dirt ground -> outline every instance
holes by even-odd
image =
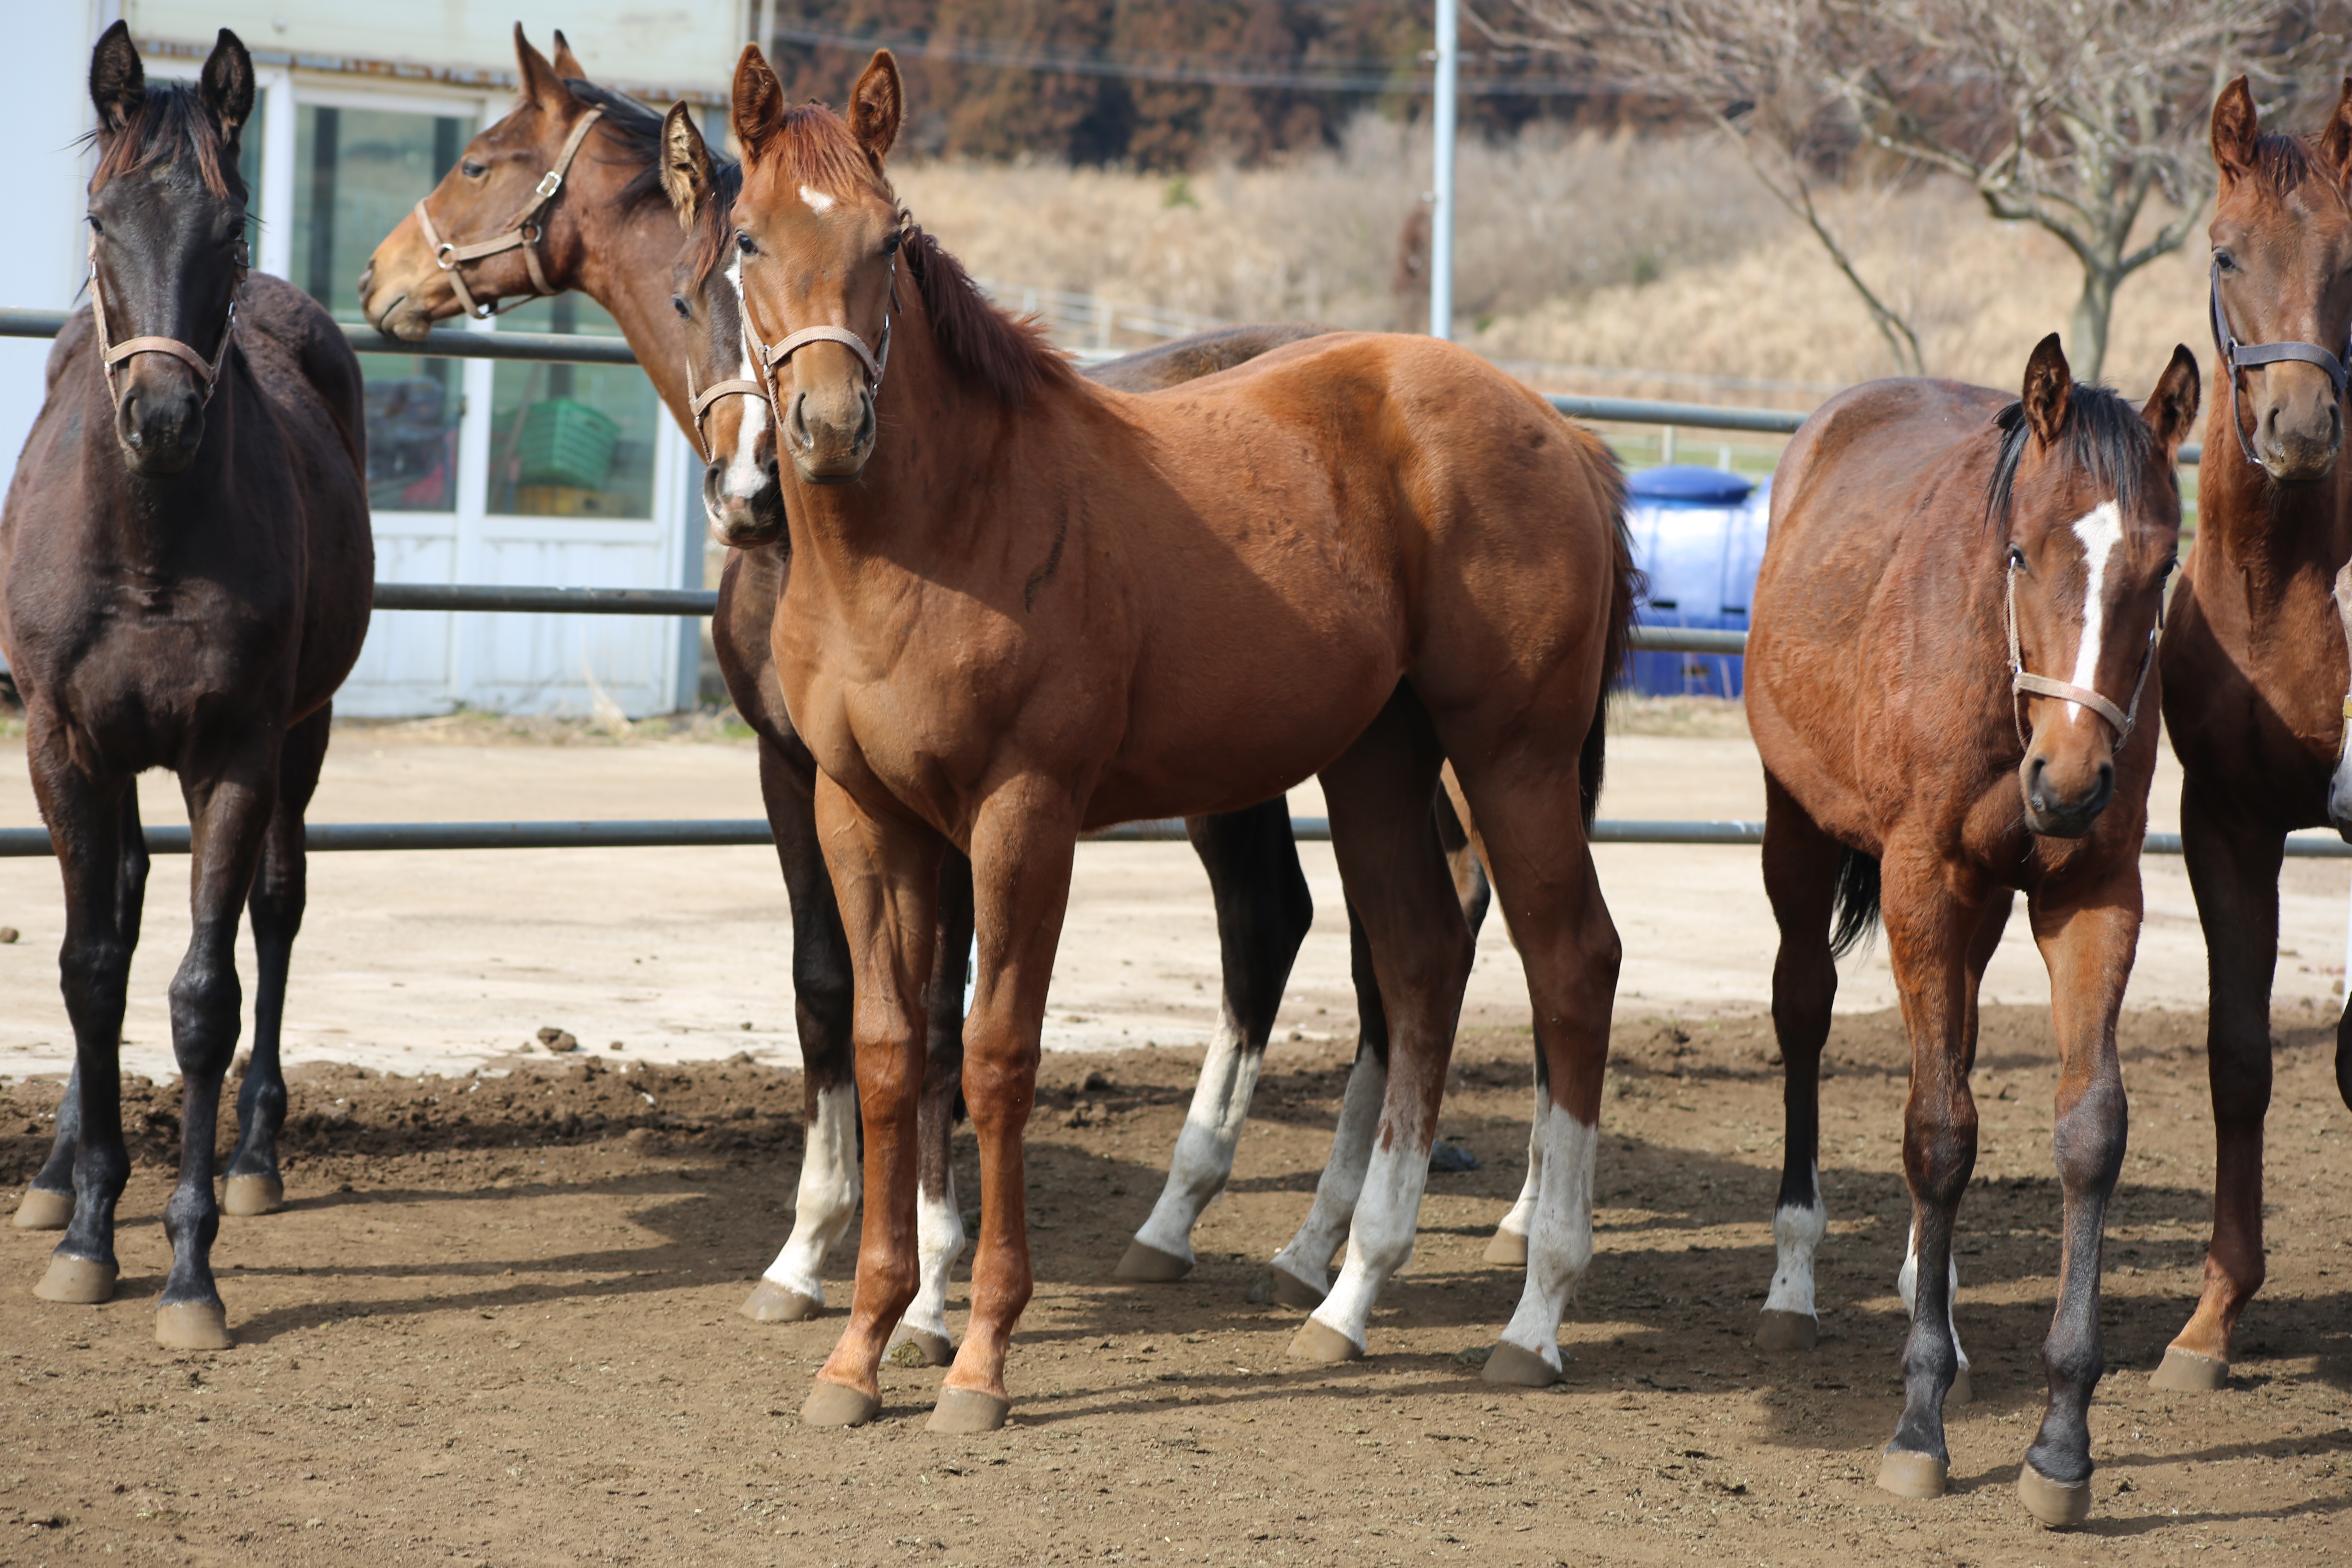
[[[288,1146],[289,1213],[225,1222],[216,1254],[237,1347],[215,1354],[163,1352],[151,1338],[177,1096],[147,1087],[128,1097],[140,1161],[124,1202],[121,1297],[102,1308],[58,1307],[28,1295],[54,1237],[0,1228],[0,1563],[1840,1563],[2322,1562],[2352,1556],[2345,1126],[2330,1076],[2328,1013],[2284,1008],[2270,1143],[2271,1281],[2243,1326],[2231,1387],[2203,1398],[2153,1393],[2147,1376],[2193,1299],[2205,1231],[2210,1147],[2198,1015],[2140,1010],[2123,1027],[2134,1136],[2110,1234],[2105,1317],[2110,1372],[2094,1412],[2097,1511],[2080,1532],[2041,1532],[2011,1489],[2041,1405],[2038,1348],[2053,1297],[2058,1204],[2047,1143],[2054,1071],[2041,1009],[1990,1009],[1978,1079],[1983,1147],[1964,1217],[1958,1328],[1975,1363],[1977,1402],[1952,1415],[1953,1495],[1905,1502],[1871,1485],[1898,1407],[1901,1031],[1888,1013],[1841,1016],[1824,1094],[1823,1344],[1811,1354],[1763,1357],[1747,1342],[1768,1279],[1780,1121],[1769,1034],[1752,1016],[1621,1010],[1604,1121],[1596,1264],[1561,1332],[1570,1374],[1541,1394],[1490,1390],[1469,1364],[1511,1310],[1517,1278],[1477,1257],[1523,1174],[1527,1036],[1483,1029],[1464,1039],[1442,1129],[1480,1156],[1476,1172],[1432,1177],[1418,1258],[1382,1300],[1366,1362],[1330,1370],[1285,1360],[1297,1313],[1247,1300],[1260,1267],[1302,1215],[1338,1108],[1345,1055],[1327,1041],[1276,1047],[1229,1193],[1203,1217],[1195,1274],[1175,1286],[1121,1286],[1108,1272],[1156,1192],[1198,1059],[1188,1048],[1051,1055],[1031,1142],[1040,1287],[1011,1359],[1013,1425],[985,1438],[939,1438],[921,1430],[938,1372],[887,1366],[884,1417],[855,1434],[802,1429],[793,1414],[843,1320],[757,1327],[732,1311],[786,1231],[800,1142],[796,1079],[760,1062],[617,1066],[608,1054],[484,1076],[400,1078],[320,1064],[299,1069]],[[0,1088],[0,1168],[11,1203],[45,1147],[53,1079]],[[856,1262],[846,1246],[829,1270],[842,1301]],[[966,1134],[960,1190],[978,1190]]]

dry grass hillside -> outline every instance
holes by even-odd
[[[1458,313],[1466,339],[1495,358],[1620,371],[1545,377],[1570,389],[1809,405],[1824,389],[1891,372],[1894,363],[1862,308],[1812,238],[1769,199],[1732,149],[1717,141],[1608,137],[1539,130],[1507,145],[1465,142],[1459,162]],[[1341,148],[1275,168],[1214,170],[1184,179],[1052,165],[909,164],[893,173],[913,213],[984,278],[1228,319],[1311,318],[1362,328],[1419,327],[1422,286],[1397,287],[1401,238],[1428,179],[1428,149],[1419,134],[1373,119],[1357,124]],[[2012,382],[2039,336],[2065,327],[2080,276],[2059,243],[2030,227],[1993,223],[1962,187],[1937,182],[1906,190],[1834,192],[1827,205],[1867,275],[1910,317],[1935,373],[2002,385]],[[2178,341],[2209,357],[2201,237],[2126,282],[2116,312],[2105,378],[2129,392],[2147,386]],[[1675,374],[1666,380],[1627,379],[1625,369]],[[1709,392],[1696,378],[1727,378]]]

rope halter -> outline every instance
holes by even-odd
[[[162,335],[139,335],[117,343],[111,342],[104,296],[98,268],[96,228],[91,230],[86,253],[89,263],[89,282],[96,334],[101,349],[101,366],[111,403],[120,411],[121,396],[115,374],[116,365],[141,353],[164,353],[179,359],[189,366],[204,387],[203,405],[207,407],[217,386],[219,374],[235,335],[238,300],[250,263],[249,248],[241,239],[238,247],[237,273],[217,348],[209,360],[185,342]]]
[[[484,320],[539,299],[562,292],[548,283],[536,247],[544,232],[541,218],[564,184],[570,168],[590,130],[606,112],[601,105],[593,107],[573,124],[551,168],[539,181],[529,202],[507,230],[487,240],[464,244],[442,239],[422,198],[413,209],[439,268],[448,275],[453,289],[468,315]],[[521,250],[534,291],[501,304],[496,293],[487,302],[478,301],[466,282],[463,267],[518,247]]]

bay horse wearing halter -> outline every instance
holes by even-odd
[[[775,680],[769,631],[788,567],[772,422],[742,352],[728,215],[740,177],[735,163],[714,157],[682,106],[663,120],[627,98],[590,83],[559,31],[551,61],[516,29],[520,102],[468,144],[458,163],[377,249],[360,288],[365,311],[387,334],[419,342],[435,321],[576,287],[613,313],[662,397],[707,463],[703,494],[715,536],[730,545],[712,639],[731,698],[757,733],[762,791],[793,911],[796,1016],[804,1053],[807,1137],[793,1233],[741,1309],[757,1321],[798,1321],[823,1308],[823,1259],[854,1216],[858,1197],[846,949],[810,816],[814,764],[793,730]],[[1291,964],[1313,916],[1284,802],[1189,821],[1216,903],[1225,979],[1219,1025],[1161,1197],[1118,1269],[1123,1279],[1167,1281],[1191,1269],[1191,1227],[1225,1182]],[[939,1365],[950,1351],[943,1311],[949,1268],[965,1244],[947,1156],[961,1054],[961,962],[945,955],[932,1001],[930,1066],[922,1111],[922,1288],[900,1332]],[[1376,995],[1367,970],[1358,976],[1367,1026],[1340,1133],[1307,1224],[1273,1266],[1277,1295],[1294,1304],[1315,1305],[1360,1183],[1386,1052]],[[1213,373],[1324,329],[1278,324],[1223,329],[1092,367],[1089,375],[1129,391],[1147,391]],[[1440,811],[1473,927],[1483,914],[1486,887],[1452,810]],[[951,891],[943,903],[942,955],[969,951],[968,898]],[[1505,1220],[1495,1247],[1521,1263],[1530,1192]],[[530,257],[491,232],[524,208],[535,214]],[[444,247],[434,235],[490,237]],[[670,204],[688,233],[683,251]]]
[[[2271,989],[2278,946],[2277,886],[2286,833],[2326,822],[2352,842],[2352,760],[2347,760],[2347,567],[2352,561],[2352,489],[2341,462],[2352,289],[2352,80],[2316,138],[2260,133],[2254,104],[2242,78],[2219,95],[2210,123],[2220,183],[2214,220],[2211,295],[2217,356],[2200,480],[2200,529],[2161,647],[2166,728],[2184,773],[2181,816],[2185,857],[2207,945],[2210,992],[2207,1046],[2217,1149],[2214,1219],[2200,1301],[2156,1372],[2157,1386],[2187,1391],[2217,1390],[2228,1379],[2232,1330],[2264,1279],[2263,1198],[2263,1126],[2272,1088]],[[2352,1105],[2352,998],[2337,1026],[2336,1069],[2340,1094]]]
[[[133,780],[147,767],[177,773],[193,823],[193,941],[170,988],[173,1051],[184,1076],[181,1172],[163,1219],[174,1253],[157,1317],[157,1339],[168,1347],[220,1348],[231,1342],[209,1258],[219,1221],[213,1184],[218,1098],[239,1036],[241,994],[234,952],[241,906],[250,902],[259,968],[253,1050],[239,1098],[240,1135],[225,1185],[229,1213],[259,1215],[283,1206],[275,1145],[286,1105],[278,1047],[289,954],[305,905],[303,818],[329,742],[330,700],[357,658],[369,619],[373,573],[360,370],[342,333],[317,304],[281,279],[247,273],[246,192],[237,174],[238,137],[255,101],[248,53],[224,29],[195,85],[149,84],[125,26],[117,21],[96,45],[90,72],[100,158],[89,189],[92,312],[69,320],[49,359],[47,394],[0,515],[0,639],[26,701],[31,779],[63,871],[68,915],[59,968],[77,1062],[49,1158],[15,1216],[21,1226],[66,1229],[37,1294],[58,1301],[102,1302],[117,1282],[113,1212],[129,1170],[120,1123],[118,1047],[148,867]]]
[[[1942,1408],[1962,1365],[1951,1321],[1953,1228],[1975,1159],[1978,1117],[1970,1092],[1979,984],[2020,889],[2051,976],[2061,1070],[2053,1139],[2065,1209],[2058,1305],[2044,1349],[2049,1400],[2018,1482],[2028,1509],[2046,1525],[2079,1521],[2090,1506],[2087,1405],[2103,1368],[2097,1302],[2104,1214],[2124,1156],[2127,1119],[2115,1029],[2141,920],[2138,863],[2157,742],[2147,687],[2181,512],[2172,461],[2198,408],[2195,359],[2179,348],[2143,411],[2102,388],[2074,384],[2054,333],[2033,351],[2019,398],[1943,381],[1871,383],[1832,397],[1801,426],[1776,469],[1770,535],[1753,602],[1746,703],[1767,778],[1763,875],[1781,935],[1773,980],[1773,1020],[1786,1066],[1786,1160],[1774,1230],[1780,1258],[1765,1310],[1766,1346],[1812,1343],[1812,1256],[1827,1227],[1818,1187],[1818,1074],[1837,983],[1835,960],[1882,912],[1913,1055],[1903,1160],[1913,1203],[1904,1407],[1878,1484],[1908,1497],[1941,1496],[1948,1469]]]
[[[1119,821],[1239,808],[1320,773],[1349,900],[1360,919],[1391,1042],[1382,1112],[1341,1276],[1292,1346],[1318,1361],[1360,1356],[1378,1287],[1408,1259],[1471,944],[1430,808],[1442,762],[1453,760],[1528,976],[1548,1076],[1542,1183],[1521,1303],[1486,1370],[1496,1381],[1549,1382],[1568,1291],[1588,1261],[1594,1132],[1619,951],[1585,842],[1578,788],[1599,763],[1602,689],[1626,643],[1633,585],[1616,467],[1601,444],[1475,355],[1433,339],[1340,334],[1289,345],[1224,374],[1144,397],[1086,384],[1034,331],[994,310],[950,256],[900,212],[884,170],[904,103],[896,62],[878,53],[854,88],[847,123],[819,105],[785,108],[782,85],[753,46],[738,63],[732,122],[747,161],[733,216],[746,320],[776,417],[793,568],[772,631],[785,700],[819,765],[815,818],[850,940],[867,1197],[852,1318],[803,1410],[820,1426],[870,1420],[887,1331],[917,1289],[917,1123],[940,867],[952,849],[971,859],[980,958],[963,1083],[980,1149],[983,1201],[969,1330],[930,1418],[938,1431],[993,1428],[1010,1409],[1003,1372],[1011,1332],[1032,1291],[1022,1133],[1034,1102],[1042,1016],[1078,835]]]

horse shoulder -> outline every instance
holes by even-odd
[[[365,473],[365,434],[363,380],[355,353],[342,329],[315,300],[283,279],[257,272],[249,278],[239,314],[247,355],[264,389],[282,411],[301,418],[304,405],[313,405],[332,426],[356,474]]]

